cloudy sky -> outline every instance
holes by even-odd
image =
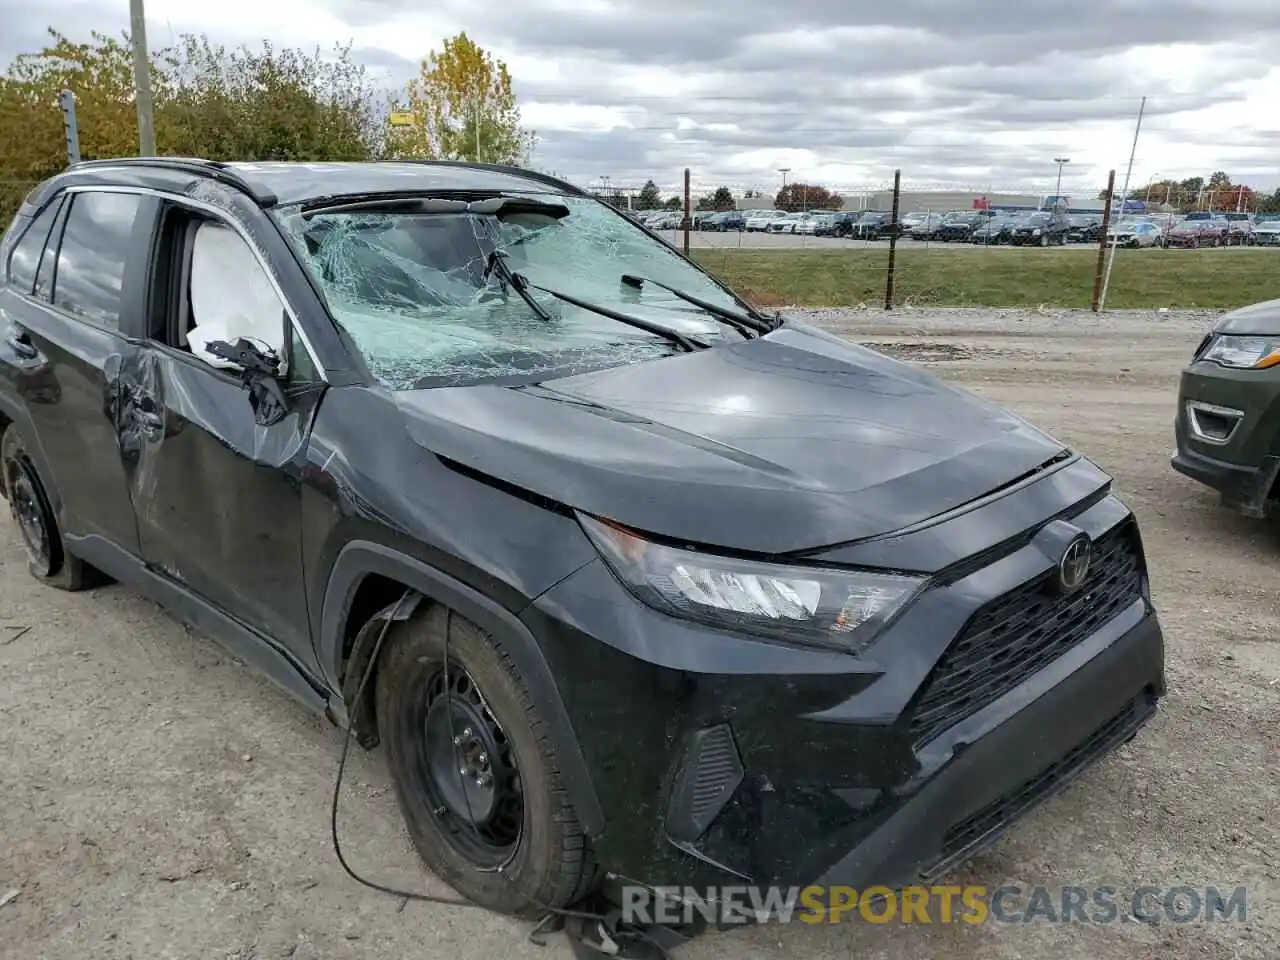
[[[696,186],[777,189],[782,166],[797,177],[852,191],[881,188],[901,167],[905,186],[1046,191],[1054,187],[1057,156],[1068,157],[1062,192],[1095,195],[1113,166],[1123,182],[1141,97],[1149,97],[1130,186],[1226,170],[1235,181],[1273,189],[1280,186],[1280,0],[764,0],[720,0],[698,4],[664,0],[245,0],[147,0],[149,41],[158,47],[182,32],[208,33],[214,40],[314,47],[352,41],[360,59],[390,85],[400,85],[440,40],[461,30],[509,64],[527,123],[540,135],[535,164],[585,184],[638,185],[650,177],[672,189],[689,166]],[[128,0],[0,0],[0,59],[40,45],[43,26],[50,22],[74,37],[128,28]]]

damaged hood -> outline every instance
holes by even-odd
[[[764,338],[520,387],[478,386],[397,392],[411,437],[436,455],[498,480],[564,504],[658,536],[741,551],[776,555],[885,534],[952,509],[1014,481],[1063,452],[1063,446],[1017,417],[907,365],[816,330],[790,324]]]

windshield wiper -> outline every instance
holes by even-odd
[[[515,274],[531,289],[538,290],[564,302],[663,337],[688,352],[709,347],[707,343],[685,335],[668,327],[598,305],[552,289],[530,283],[519,274]]]
[[[624,274],[621,279],[624,284],[639,289],[646,283],[662,288],[678,298],[717,317],[746,337],[750,337],[752,330],[758,336],[772,329],[767,323],[748,314],[720,306],[656,280],[637,275]]]
[[[553,317],[529,292],[529,282],[522,274],[512,271],[506,260],[506,254],[500,251],[494,251],[489,256],[481,279],[486,281],[490,275],[495,273],[526,302],[538,317],[545,321],[552,321]]]

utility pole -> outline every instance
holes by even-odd
[[[1061,196],[1061,183],[1063,167],[1070,162],[1070,158],[1057,157],[1053,159],[1057,166],[1057,184],[1055,194],[1055,200],[1054,207],[1062,207]]]
[[[1147,97],[1143,96],[1141,100],[1130,157],[1121,194],[1120,214],[1122,218],[1127,211],[1127,202],[1130,179],[1145,110]],[[1110,251],[1104,274],[1097,308],[1099,312],[1105,308],[1105,302],[1116,254],[1118,239],[1118,233],[1115,239],[1111,240]]]
[[[135,95],[138,123],[140,156],[151,157],[156,156],[153,110],[153,101],[145,23],[144,0],[130,0],[131,27],[130,31],[133,50]]]

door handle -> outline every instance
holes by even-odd
[[[39,354],[37,348],[30,342],[30,336],[27,331],[15,328],[10,328],[6,335],[6,344],[20,357],[27,359],[36,359]]]

